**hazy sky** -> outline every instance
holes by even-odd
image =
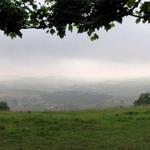
[[[110,80],[117,80],[131,78],[145,77],[150,76],[150,50],[149,46],[150,30],[150,25],[142,24],[137,25],[130,19],[125,19],[123,25],[118,25],[113,29],[107,33],[102,30],[98,32],[100,37],[99,40],[92,42],[89,39],[86,34],[76,34],[75,32],[71,34],[70,33],[63,39],[59,39],[59,37],[50,35],[41,30],[29,30],[23,31],[24,34],[22,39],[17,38],[12,40],[8,37],[4,36],[2,32],[0,32],[0,80],[12,79],[26,77],[54,76],[62,78],[66,78],[73,79],[89,81]]]

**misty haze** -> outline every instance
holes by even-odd
[[[134,80],[118,81],[93,82],[93,83],[69,80],[54,78],[56,77],[49,77],[45,78],[26,78],[18,80],[10,81],[0,81],[0,100],[8,102],[12,110],[43,110],[76,110],[81,109],[98,108],[117,107],[121,107],[132,106],[134,102],[141,93],[145,92],[150,91],[149,82],[150,84],[150,78],[143,78]]]
[[[128,19],[127,22],[122,25],[117,25],[117,27],[108,33],[101,32],[100,37],[101,40],[90,42],[86,37],[86,35],[79,36],[75,34],[67,36],[65,39],[61,40],[56,37],[52,37],[40,31],[35,32],[32,30],[24,31],[24,38],[11,40],[7,37],[1,35],[0,58],[0,100],[8,102],[12,110],[73,110],[95,108],[120,107],[132,106],[134,101],[141,93],[150,91],[149,83],[150,83],[149,55],[150,53],[147,47],[149,46],[148,36],[149,32],[147,25],[143,26],[143,24],[135,25],[131,19]]]

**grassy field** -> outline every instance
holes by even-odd
[[[131,108],[121,108],[102,110],[93,110],[73,112],[33,112],[29,113],[25,112],[0,112],[0,150],[150,150],[150,107],[135,107]]]

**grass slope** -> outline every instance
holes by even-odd
[[[135,108],[112,109],[102,110],[79,111],[77,112],[34,112],[30,113],[24,112],[0,112],[0,150],[150,150],[150,107],[137,107]]]

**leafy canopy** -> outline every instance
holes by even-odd
[[[38,29],[42,29],[47,31],[45,32],[52,34],[57,34],[61,38],[65,37],[67,29],[72,32],[76,27],[78,33],[86,32],[90,36],[91,40],[97,39],[98,37],[96,31],[103,27],[107,31],[113,27],[115,22],[122,23],[123,17],[127,16],[131,16],[136,17],[136,23],[143,22],[143,23],[147,22],[150,23],[150,1],[134,0],[46,0],[40,3],[35,0],[0,0],[0,28],[7,36],[11,36],[12,38],[17,36],[22,37],[21,29],[32,29],[30,28]]]

